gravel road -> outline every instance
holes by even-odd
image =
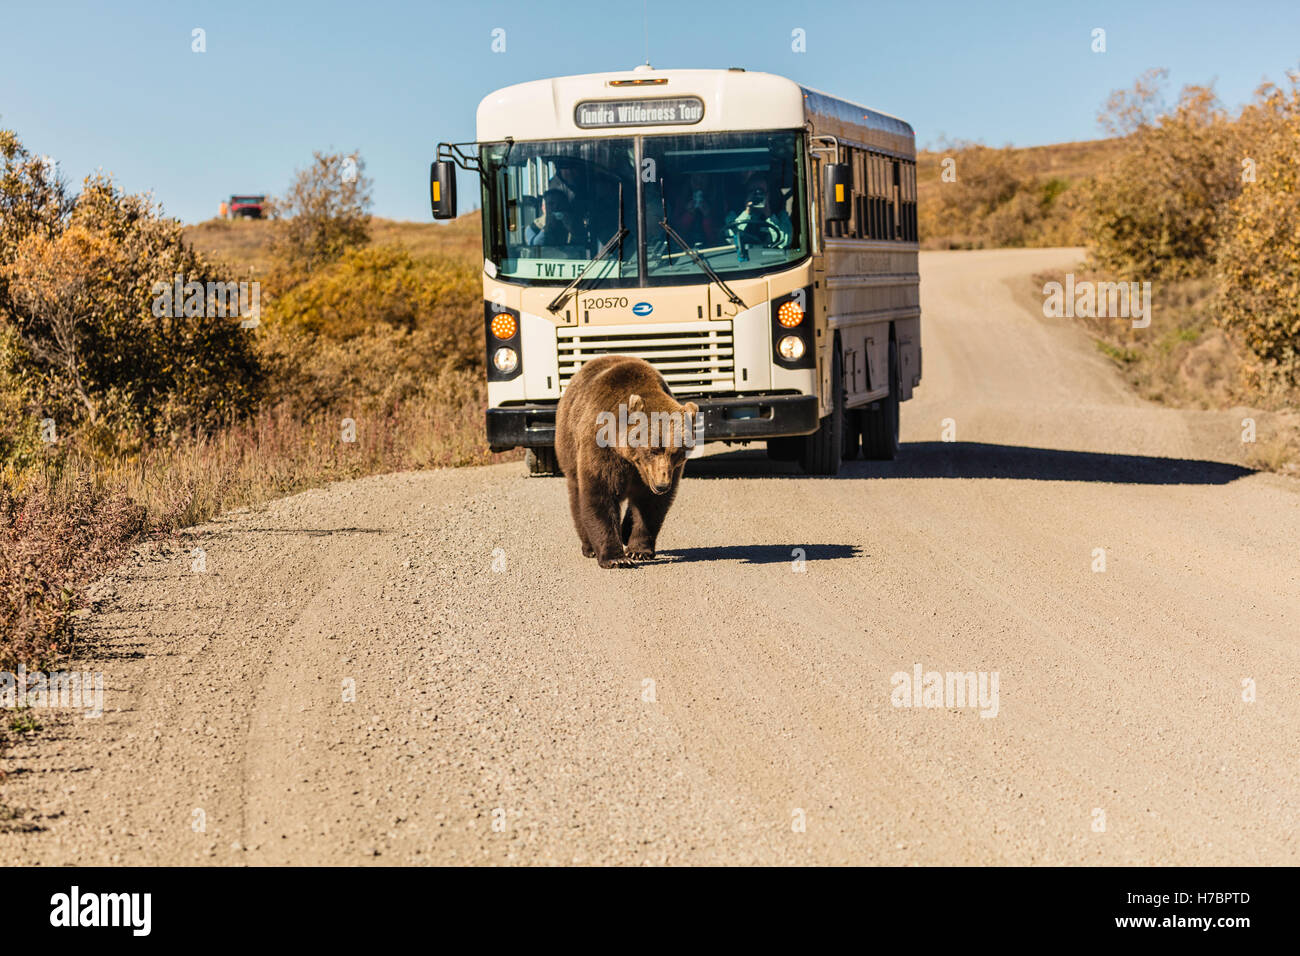
[[[561,479],[525,479],[521,464],[375,477],[305,493],[193,529],[180,547],[148,550],[100,585],[88,670],[105,673],[105,716],[41,715],[47,732],[4,758],[2,864],[562,863],[1203,864],[1300,863],[1300,481],[1239,468],[1241,413],[1172,411],[1136,399],[1081,332],[1027,308],[1026,275],[1076,263],[1077,249],[922,254],[924,383],[903,410],[903,449],[897,463],[848,463],[838,479],[806,478],[754,451],[721,448],[692,463],[651,565],[607,572],[580,556]],[[918,664],[923,672],[975,673],[984,703],[902,693]],[[206,573],[192,570],[193,547],[205,550]]]

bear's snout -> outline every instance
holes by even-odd
[[[646,461],[639,462],[638,467],[643,483],[656,495],[666,494],[673,486],[674,471],[671,459],[665,455],[657,455]]]

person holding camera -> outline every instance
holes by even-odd
[[[746,204],[742,210],[727,216],[727,234],[736,243],[740,261],[747,261],[749,247],[784,248],[788,246],[792,235],[791,219],[784,209],[775,206],[770,197],[769,185],[763,173],[755,170],[746,180],[745,187]]]

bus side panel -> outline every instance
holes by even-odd
[[[838,330],[841,347],[845,380],[846,407],[852,408],[882,397],[888,393],[887,379],[889,322],[861,322],[839,325]]]
[[[910,319],[895,321],[895,336],[898,344],[901,384],[900,400],[909,400],[912,396],[914,387],[921,382],[921,328],[920,317]]]
[[[902,361],[903,342],[899,342],[904,384],[900,398],[910,397],[914,377],[919,374],[919,291],[918,256],[915,246],[891,241],[827,238],[825,242],[828,322],[839,334],[846,378],[846,407],[856,407],[889,394],[888,353],[891,323],[896,336],[905,328],[910,359]]]

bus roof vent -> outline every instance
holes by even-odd
[[[745,72],[745,69],[741,67],[729,67],[727,71],[734,72]]]

